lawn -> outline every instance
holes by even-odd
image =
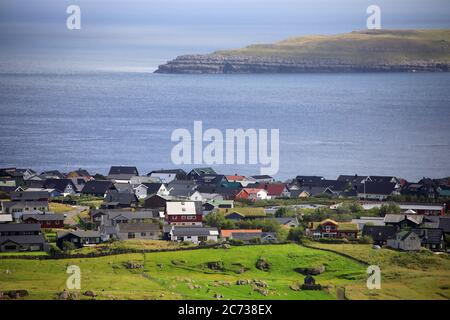
[[[365,261],[369,264],[379,266],[381,270],[381,289],[369,291],[365,286],[357,282],[346,287],[347,296],[351,299],[450,299],[450,257],[446,254],[438,255],[426,250],[417,253],[409,252],[400,252],[384,248],[378,250],[372,249],[370,245],[354,244],[325,244],[316,242],[312,242],[308,244],[318,248],[323,248],[346,254],[361,260]]]
[[[64,290],[67,277],[66,268],[70,265],[78,265],[81,269],[81,291],[91,290],[98,294],[98,299],[213,299],[219,295],[226,299],[335,299],[335,286],[346,286],[358,282],[365,283],[365,266],[336,254],[303,247],[293,244],[282,245],[246,246],[224,249],[203,249],[184,251],[118,255],[96,258],[53,260],[19,260],[12,259],[0,260],[0,287],[5,290],[20,289],[30,290],[30,299],[54,299],[57,292]],[[299,267],[313,267],[323,265],[327,268],[324,273],[316,277],[318,283],[329,286],[329,289],[320,291],[295,291],[290,288],[292,284],[303,281],[303,276],[293,270]],[[237,285],[236,280],[252,279],[264,281],[267,285],[267,294],[255,291],[251,285]],[[267,272],[257,269],[255,265],[260,256],[272,264]],[[208,269],[207,262],[219,262],[223,265],[219,270]],[[129,269],[124,265],[130,261],[141,264],[143,268]]]
[[[49,202],[49,211],[56,213],[64,213],[69,212],[73,210],[73,207],[69,205],[65,204],[58,203],[54,202]]]

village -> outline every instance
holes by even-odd
[[[93,175],[82,169],[64,173],[55,170],[37,173],[31,169],[0,168],[1,213],[0,218],[0,253],[32,252],[49,252],[54,254],[98,245],[131,240],[161,240],[193,245],[210,245],[221,243],[236,245],[296,242],[307,240],[328,243],[371,243],[375,249],[383,247],[404,251],[417,251],[426,249],[439,253],[447,252],[450,230],[449,206],[450,202],[450,178],[438,179],[424,178],[416,183],[395,177],[385,176],[341,175],[334,181],[318,176],[299,176],[283,183],[267,175],[246,176],[217,174],[212,168],[195,168],[188,172],[181,169],[155,170],[141,176],[136,167],[124,166],[111,166],[107,176]]]

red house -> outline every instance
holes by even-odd
[[[45,229],[46,228],[60,228],[64,227],[64,216],[61,214],[53,214],[47,213],[45,214],[23,214],[22,216],[22,220],[24,223],[31,224],[40,224],[41,228]]]
[[[166,207],[166,219],[169,224],[184,226],[202,226],[203,219],[201,201],[197,204],[193,201],[174,201],[172,202],[167,202]]]
[[[308,235],[316,239],[321,238],[338,238],[357,239],[358,233],[358,229],[357,224],[351,223],[339,223],[330,219],[326,219],[320,222],[312,222],[308,231]]]

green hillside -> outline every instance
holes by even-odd
[[[401,63],[407,61],[416,60],[450,62],[450,29],[425,30],[371,30],[359,31],[343,34],[325,36],[321,35],[290,38],[273,44],[259,44],[251,45],[241,49],[217,51],[213,54],[228,56],[279,57],[308,58],[314,59],[325,58],[342,60],[347,59],[361,63],[374,60],[382,60],[388,63]]]

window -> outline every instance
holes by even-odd
[[[147,235],[146,232],[141,232],[141,236],[144,237]]]
[[[130,232],[129,234],[128,232],[128,239],[134,239],[135,238],[135,234]]]

